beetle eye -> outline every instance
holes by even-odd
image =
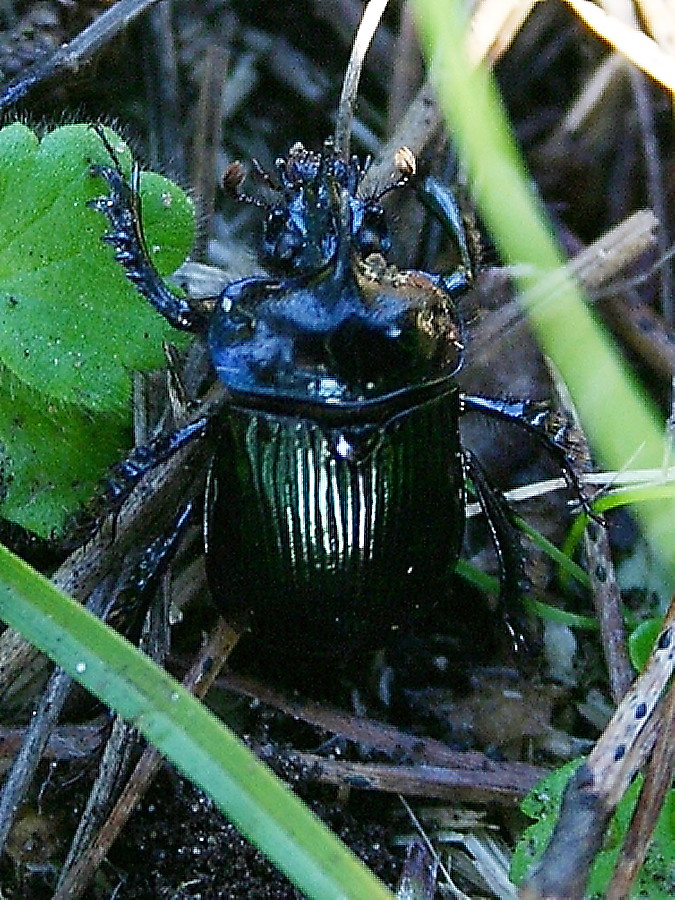
[[[373,253],[387,254],[391,247],[391,241],[385,219],[384,211],[378,207],[367,209],[364,215],[363,220],[357,232],[356,238],[360,252],[364,258]]]
[[[263,243],[263,248],[265,255],[271,262],[282,263],[287,263],[297,252],[301,238],[287,214],[282,209],[274,209],[269,215],[265,224]]]
[[[267,218],[265,225],[265,233],[263,237],[266,252],[274,253],[278,243],[284,231],[288,226],[288,216],[281,209],[273,209]]]
[[[266,240],[273,242],[277,239],[287,222],[287,215],[280,209],[274,209],[270,212],[265,225],[265,236]]]

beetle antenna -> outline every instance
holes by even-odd
[[[395,167],[399,175],[396,181],[386,186],[372,197],[373,201],[379,203],[385,195],[395,190],[405,187],[417,173],[417,164],[415,154],[407,147],[401,147],[395,152],[394,159]]]
[[[278,194],[282,189],[279,181],[274,179],[272,175],[266,170],[263,167],[258,160],[254,157],[251,161],[254,177],[256,178],[272,192]],[[279,161],[277,159],[277,166],[279,165]]]
[[[245,169],[239,161],[236,161],[227,166],[222,178],[222,185],[223,189],[228,196],[237,200],[265,210],[269,210],[271,206],[260,199],[245,193],[240,190],[242,184],[245,179]]]
[[[370,0],[365,9],[355,37],[350,57],[344,79],[336,117],[335,138],[335,152],[345,160],[349,159],[350,141],[354,110],[364,58],[387,5],[388,0]]]
[[[113,164],[119,173],[123,171],[117,154],[106,134],[103,126],[99,123],[94,123],[90,126],[101,141]]]

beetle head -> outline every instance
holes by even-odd
[[[346,161],[328,144],[322,153],[311,153],[298,144],[277,164],[278,184],[263,176],[280,198],[268,211],[263,250],[268,261],[281,277],[248,279],[230,284],[219,298],[209,325],[209,341],[213,362],[222,381],[244,404],[301,415],[306,411],[314,417],[385,416],[400,408],[408,408],[439,390],[446,390],[461,361],[461,335],[454,302],[459,291],[443,276],[417,271],[400,271],[385,258],[390,242],[384,215],[377,198],[360,198],[357,193],[363,171],[356,158]]]
[[[336,154],[331,144],[326,144],[322,153],[311,152],[298,143],[291,148],[287,157],[276,161],[279,183],[277,190],[280,198],[270,207],[264,229],[262,245],[264,260],[270,268],[281,274],[307,275],[316,273],[330,264],[335,256],[341,241],[349,241],[357,254],[364,257],[373,252],[386,253],[391,244],[383,210],[374,199],[357,197],[358,185],[363,173],[356,157],[347,162]],[[341,219],[340,202],[345,193],[349,199],[350,214],[346,234]]]

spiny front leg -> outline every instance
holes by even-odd
[[[102,240],[112,245],[115,250],[115,258],[122,266],[127,277],[136,288],[174,328],[189,331],[204,331],[206,326],[206,316],[186,299],[178,296],[169,289],[157,271],[149,255],[143,232],[139,194],[135,187],[136,176],[130,185],[121,171],[114,167],[94,164],[91,168],[91,175],[103,177],[111,192],[107,195],[89,201],[88,206],[104,213],[112,228],[102,236]]]

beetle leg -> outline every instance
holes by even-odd
[[[456,246],[460,257],[460,264],[456,270],[450,274],[442,276],[442,281],[448,292],[455,296],[465,293],[473,284],[474,265],[470,251],[464,219],[461,210],[453,193],[448,186],[432,175],[427,175],[422,177],[412,177],[410,183],[418,199],[440,224]]]
[[[111,229],[102,236],[103,241],[112,245],[115,250],[115,258],[123,267],[127,277],[141,294],[175,328],[188,331],[204,331],[206,324],[206,317],[186,299],[175,294],[167,286],[157,271],[149,255],[142,226],[140,196],[138,192],[138,168],[134,169],[130,184],[118,166],[93,165],[90,170],[92,175],[103,177],[111,191],[108,195],[90,200],[87,205],[103,213],[110,223]]]
[[[547,403],[543,402],[488,398],[480,396],[461,394],[461,412],[476,411],[493,418],[512,423],[532,435],[552,459],[559,465],[570,488],[576,495],[580,505],[590,518],[597,520],[597,516],[593,511],[588,497],[579,479],[574,462],[562,442],[566,431],[566,424],[558,419]]]
[[[520,533],[514,521],[514,515],[502,493],[491,485],[482,466],[471,452],[465,449],[462,453],[465,470],[475,489],[477,498],[487,522],[498,563],[500,587],[499,606],[512,643],[512,648],[516,653],[531,652],[531,642],[525,635],[525,621],[522,612],[522,595],[528,586],[523,563],[523,550],[520,538]]]
[[[116,599],[111,615],[116,617],[122,614],[129,614],[145,607],[148,597],[157,589],[160,580],[172,562],[188,527],[193,518],[195,502],[191,500],[185,503],[180,509],[171,526],[171,530],[166,534],[153,540],[145,549],[142,556],[134,565]]]
[[[121,506],[144,476],[193,441],[204,436],[207,430],[209,419],[206,415],[185,425],[168,435],[162,435],[146,445],[136,447],[126,459],[116,465],[107,483],[107,493],[109,498],[117,508]]]

